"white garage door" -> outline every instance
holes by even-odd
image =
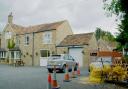
[[[82,52],[83,48],[69,48],[69,53],[79,64],[81,68],[83,65],[83,56]]]

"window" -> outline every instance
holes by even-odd
[[[44,44],[48,44],[52,43],[52,32],[44,32],[43,37],[43,42]]]
[[[69,55],[67,56],[69,56],[69,60],[70,60],[74,61],[73,57]]]
[[[14,59],[20,59],[21,58],[21,54],[20,51],[11,51],[10,54],[11,57],[9,58]]]
[[[12,32],[6,32],[5,35],[6,40],[7,39],[11,39],[12,35]]]
[[[6,52],[4,51],[0,51],[0,58],[6,58]]]
[[[20,59],[21,58],[21,54],[20,51],[15,51],[14,59]]]
[[[19,38],[20,37],[16,36],[16,46],[19,46],[20,42]]]
[[[14,59],[14,51],[12,51],[11,54],[11,59]]]
[[[50,51],[48,50],[40,50],[41,56],[42,57],[49,57],[50,55]]]
[[[64,58],[64,60],[68,60],[69,59],[68,55],[65,55]]]
[[[24,38],[25,44],[25,45],[29,45],[29,35],[27,34],[25,34],[25,40]]]

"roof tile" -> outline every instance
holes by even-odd
[[[43,24],[37,25],[27,27],[19,26],[21,25],[11,24],[11,26],[16,34],[23,34],[27,33],[38,32],[43,31],[56,29],[56,28],[66,21],[65,19],[64,21],[60,21],[52,23]]]
[[[84,45],[89,44],[89,40],[90,40],[93,34],[94,33],[82,33],[84,34],[79,34],[69,35],[65,38],[64,39],[58,46],[65,46],[78,45]]]

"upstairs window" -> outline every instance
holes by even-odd
[[[26,34],[25,35],[24,41],[25,45],[29,45],[29,36],[30,35]]]
[[[18,36],[16,36],[16,46],[19,46],[20,42],[20,40]]]
[[[6,40],[7,39],[11,39],[12,35],[12,32],[6,32],[5,35]]]
[[[52,42],[52,32],[44,32],[43,37],[43,43],[46,44],[51,44]]]

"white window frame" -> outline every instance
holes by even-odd
[[[48,32],[44,32],[43,34],[42,41],[43,39],[43,44],[52,44],[52,32],[50,31],[46,31]]]
[[[12,37],[12,32],[6,32],[5,35],[6,40],[7,39],[11,39]]]
[[[0,58],[6,58],[6,52],[4,51],[0,51]]]
[[[25,34],[24,39],[24,45],[27,46],[29,45],[30,39],[29,34]]]
[[[18,59],[21,59],[21,55],[20,51],[10,51],[10,59],[16,59],[14,60]],[[12,52],[14,56],[13,58],[12,56]]]

